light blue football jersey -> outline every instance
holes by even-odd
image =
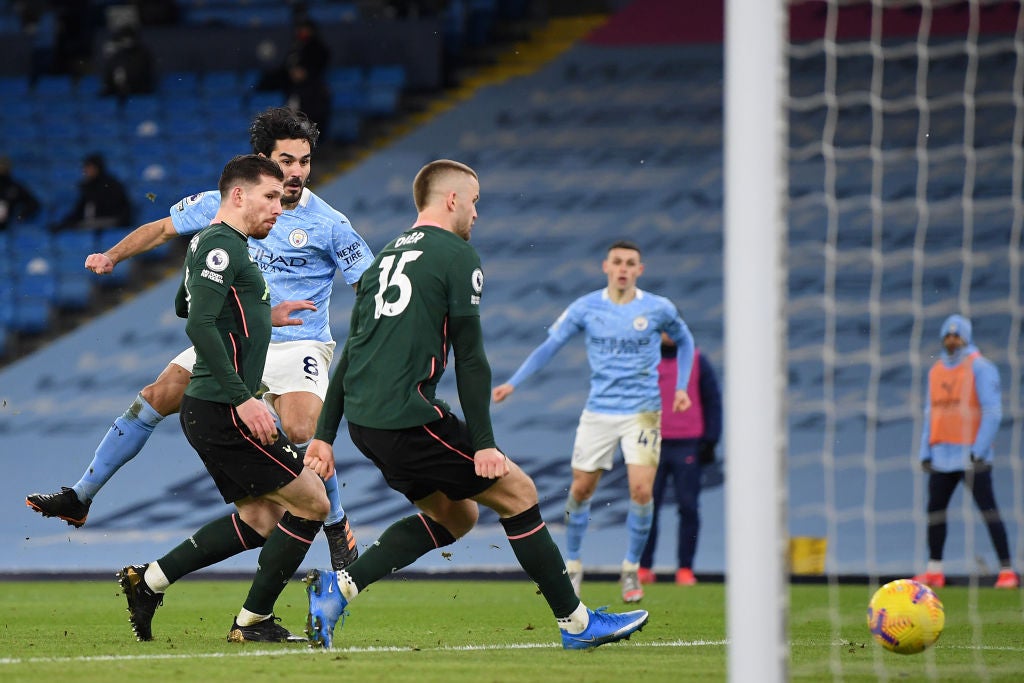
[[[637,289],[637,297],[625,304],[615,304],[608,299],[605,288],[577,298],[548,330],[549,336],[562,344],[583,331],[591,371],[590,386],[586,409],[594,412],[618,414],[627,414],[662,409],[658,381],[658,366],[661,359],[661,331],[666,332],[672,339],[689,341],[692,358],[692,336],[670,299]],[[690,368],[685,368],[684,380],[688,378]]]
[[[248,239],[249,255],[259,266],[270,289],[272,306],[288,300],[310,300],[316,305],[317,311],[300,311],[292,316],[303,320],[303,325],[273,327],[272,342],[303,340],[332,341],[329,320],[329,302],[336,274],[340,272],[347,284],[354,284],[373,261],[373,255],[362,237],[354,230],[346,217],[306,188],[295,208],[282,212],[268,236],[262,240]],[[182,235],[193,234],[209,226],[220,207],[220,191],[207,191],[182,199],[169,210],[175,230]]]

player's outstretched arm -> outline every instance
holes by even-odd
[[[114,246],[105,252],[91,254],[86,258],[84,267],[99,275],[111,273],[117,263],[157,247],[178,236],[171,219],[169,215],[167,217],[139,226]]]

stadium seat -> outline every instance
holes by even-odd
[[[52,248],[56,256],[72,255],[80,256],[83,262],[87,255],[96,251],[97,239],[95,231],[87,230],[68,230],[55,233],[52,238]]]
[[[94,290],[94,280],[96,276],[90,273],[80,266],[76,272],[59,272],[56,277],[56,287],[53,302],[58,309],[78,311],[88,309],[92,303]]]
[[[19,334],[34,335],[45,333],[51,327],[51,301],[46,297],[27,294],[16,297],[12,304],[11,317],[9,329]]]
[[[34,97],[40,98],[51,101],[63,100],[70,101],[74,94],[74,83],[70,75],[45,75],[38,78],[31,91]]]

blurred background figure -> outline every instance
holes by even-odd
[[[124,97],[134,94],[154,93],[156,86],[156,78],[153,54],[143,42],[137,26],[133,24],[127,24],[117,29],[103,47],[103,57],[102,70],[104,95]]]
[[[84,158],[82,164],[83,179],[79,183],[78,196],[72,209],[59,221],[54,225],[54,229],[88,229],[127,226],[133,222],[133,208],[122,182],[107,171],[104,157],[99,153],[91,153]]]
[[[41,75],[71,75],[77,77],[86,73],[91,63],[93,34],[95,30],[94,11],[93,3],[82,0],[49,0],[30,2],[15,2],[12,7],[21,20],[24,33],[32,38],[33,44],[29,77],[30,83],[35,83]]]
[[[330,139],[329,127],[331,104],[331,95],[327,79],[331,56],[330,49],[320,35],[316,23],[307,16],[304,6],[300,5],[294,9],[292,41],[283,59],[276,67],[265,68],[255,89],[265,91],[281,91],[284,96],[286,105],[294,111],[302,111],[313,121],[317,123],[323,139]],[[269,47],[264,50],[263,59],[272,59],[273,51]]]
[[[6,230],[11,223],[30,220],[37,216],[40,210],[40,203],[36,196],[24,185],[13,178],[11,174],[11,162],[7,156],[0,156],[0,231]]]

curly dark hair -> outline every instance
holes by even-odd
[[[315,149],[320,133],[317,124],[312,121],[302,112],[294,111],[287,107],[272,107],[258,114],[254,119],[249,129],[251,145],[255,153],[270,156],[279,140],[294,139],[308,140],[311,150]]]

